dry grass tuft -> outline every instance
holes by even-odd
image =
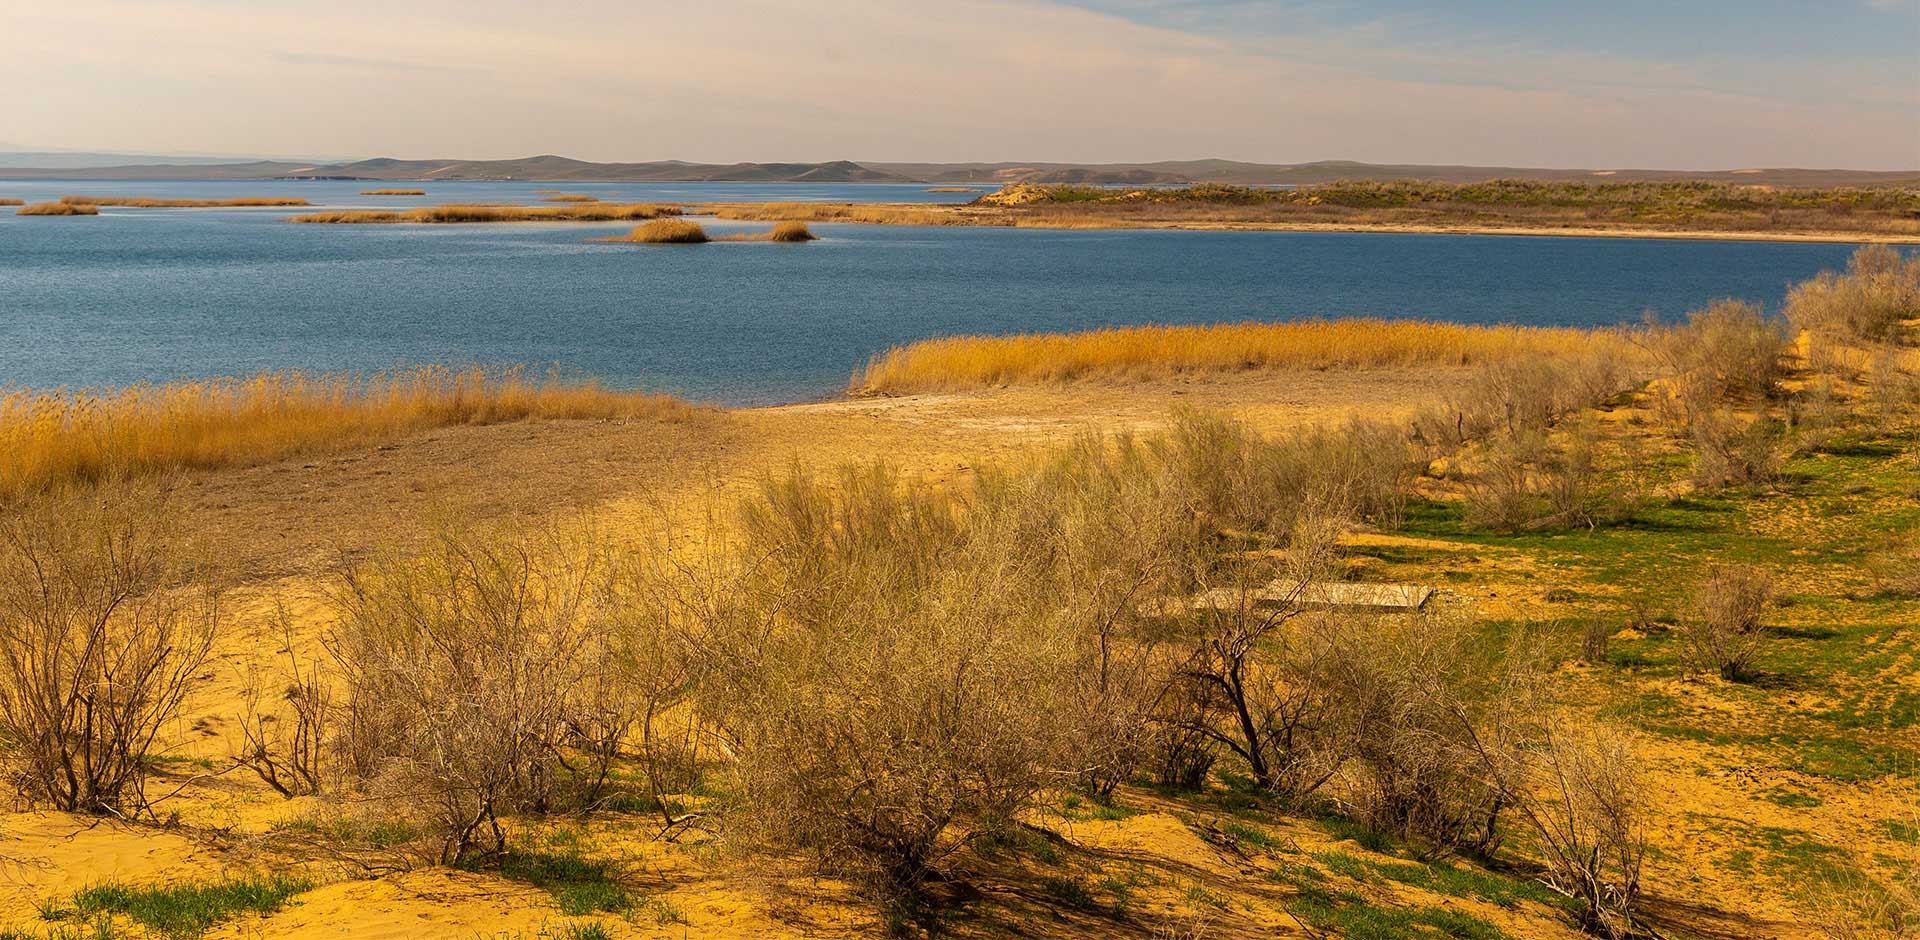
[[[15,215],[26,216],[69,216],[98,215],[98,208],[93,205],[79,205],[61,202],[45,202],[26,205],[16,211]]]
[[[495,423],[531,418],[575,419],[630,417],[680,421],[706,412],[672,396],[614,391],[590,382],[570,382],[556,375],[530,376],[523,370],[420,368],[367,376],[281,372],[238,378],[76,393],[17,390],[0,393],[0,501],[67,482],[90,482],[113,474],[257,464],[296,455],[344,449],[434,426]]]
[[[392,189],[377,189],[360,191],[359,195],[380,196],[412,196],[425,195],[427,191],[419,189],[411,189],[396,188]]]
[[[296,198],[258,197],[245,197],[225,199],[165,199],[130,197],[64,196],[60,202],[71,205],[152,208],[237,207],[283,207],[312,205],[308,200]]]
[[[654,204],[591,204],[556,206],[452,205],[425,207],[399,211],[380,210],[323,212],[292,216],[283,221],[330,224],[380,224],[411,223],[434,224],[536,222],[593,222],[639,220],[679,215],[679,208]]]
[[[681,219],[659,219],[636,227],[628,235],[605,240],[649,244],[703,244],[710,240],[704,229],[697,223]]]
[[[1068,334],[1027,334],[1001,337],[967,336],[926,340],[879,354],[851,382],[856,394],[900,393],[1013,383],[1057,382],[1094,377],[1129,378],[1198,371],[1228,371],[1261,368],[1349,368],[1466,365],[1512,359],[1525,354],[1631,355],[1631,345],[1614,332],[1550,328],[1473,326],[1422,321],[1358,318],[1277,323],[1249,322],[1213,325],[1123,327]]]
[[[792,221],[777,223],[768,236],[768,240],[775,242],[805,242],[817,240],[817,236],[813,234],[804,222]]]

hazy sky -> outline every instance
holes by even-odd
[[[938,3],[744,0],[0,0],[0,137],[9,147],[321,156],[506,157],[553,152],[593,160],[925,160],[1137,161],[1215,156],[1272,163],[1321,159],[1580,167],[1920,167],[1920,0],[1631,0],[1543,2],[1368,0],[942,0]]]

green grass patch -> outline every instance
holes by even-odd
[[[291,897],[312,888],[312,882],[304,878],[282,875],[237,878],[217,883],[158,886],[136,886],[110,881],[84,888],[73,895],[71,909],[58,912],[89,921],[104,915],[125,916],[155,935],[176,940],[199,937],[215,925],[242,914],[267,914],[279,910]]]
[[[610,866],[604,862],[586,858],[574,850],[560,852],[515,850],[501,857],[499,871],[503,877],[531,884],[549,893],[564,914],[578,916],[602,912],[625,913],[634,909],[633,900],[627,891],[615,878]]]

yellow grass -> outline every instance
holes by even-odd
[[[1489,327],[1411,320],[1357,318],[1276,323],[1248,322],[1214,325],[1124,327],[1078,333],[955,337],[926,340],[878,354],[852,379],[851,390],[859,395],[954,389],[1000,384],[1060,382],[1084,378],[1131,378],[1199,371],[1227,371],[1266,368],[1376,368],[1465,365],[1530,353],[1635,356],[1636,349],[1621,332],[1508,326]]]
[[[866,204],[766,203],[717,205],[711,208],[711,214],[722,219],[757,221],[783,221],[852,222],[874,224],[934,225],[967,224],[965,220],[947,211],[923,208],[911,205]]]
[[[378,196],[414,196],[425,195],[426,191],[419,189],[405,189],[396,188],[392,189],[376,189],[360,191],[359,195]]]
[[[396,211],[379,210],[323,212],[292,216],[283,221],[306,223],[341,224],[430,223],[487,223],[577,221],[591,222],[636,220],[678,215],[678,208],[653,204],[592,204],[554,206],[451,205],[426,207]]]
[[[496,423],[531,418],[645,418],[678,421],[705,415],[707,410],[666,395],[613,391],[591,382],[568,381],[556,375],[532,376],[521,370],[422,368],[360,376],[277,371],[249,377],[83,392],[0,391],[0,501],[61,483],[90,481],[109,474],[257,464],[299,455],[346,449],[433,426]]]
[[[97,215],[99,210],[94,205],[78,205],[61,202],[45,202],[25,205],[16,211],[15,215],[26,216],[64,216]]]
[[[226,207],[283,207],[312,205],[307,200],[298,198],[259,197],[245,197],[225,199],[166,199],[127,197],[63,196],[61,202],[72,205],[150,208]]]
[[[24,200],[13,198],[0,198],[0,206],[19,206],[24,204]]]
[[[709,242],[709,237],[699,224],[682,219],[668,218],[648,222],[636,227],[626,236],[604,239],[610,241],[650,244],[699,244]]]
[[[600,201],[598,197],[586,194],[558,193],[544,197],[544,201],[555,203],[594,203]]]

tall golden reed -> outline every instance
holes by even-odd
[[[1000,384],[1059,382],[1091,377],[1138,378],[1184,372],[1284,368],[1322,369],[1467,365],[1529,353],[1633,356],[1638,350],[1618,331],[1508,326],[1475,326],[1415,320],[1354,318],[1277,323],[1245,322],[1231,324],[1122,327],[1076,333],[934,338],[876,354],[852,379],[851,392],[868,394],[957,389]]]
[[[320,212],[292,216],[283,220],[288,222],[334,224],[453,223],[489,223],[545,221],[606,221],[639,220],[680,215],[678,207],[644,204],[580,203],[551,206],[448,205],[417,208],[399,211],[367,210]]]
[[[609,390],[591,382],[571,382],[552,372],[540,377],[519,369],[422,367],[370,375],[273,372],[249,377],[139,386],[99,391],[0,390],[0,501],[60,483],[91,481],[110,474],[245,465],[363,445],[425,427],[506,422],[528,418],[598,418],[637,417],[681,422],[706,414],[706,410],[670,396]]]

